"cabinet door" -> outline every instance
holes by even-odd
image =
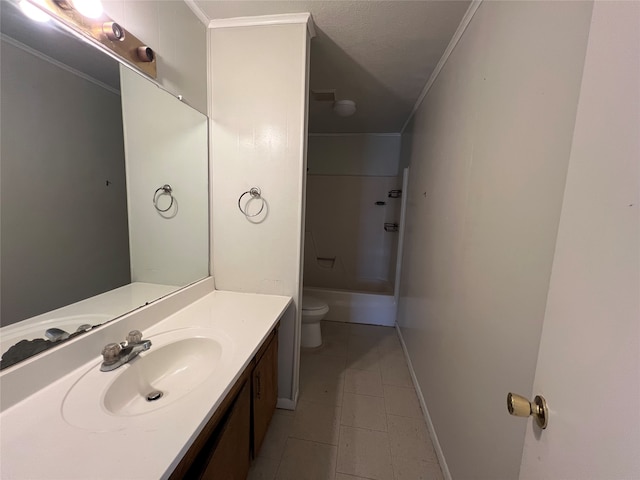
[[[252,376],[253,384],[253,456],[257,456],[265,436],[277,402],[278,340],[277,332],[273,335],[268,347],[258,361]]]
[[[250,430],[251,400],[249,383],[245,383],[227,417],[221,430],[210,458],[202,474],[201,478],[205,480],[246,480],[250,464]]]

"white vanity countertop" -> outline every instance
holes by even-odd
[[[124,417],[109,417],[115,421],[107,428],[97,428],[97,424],[74,427],[63,415],[63,403],[72,386],[92,368],[99,368],[101,361],[100,352],[96,352],[95,359],[1,413],[0,418],[0,479],[155,479],[168,477],[256,352],[259,346],[278,321],[291,301],[290,297],[215,291],[142,332],[147,339],[164,332],[187,328],[205,329],[224,339],[222,366],[189,394],[172,404],[143,415]],[[87,405],[89,417],[96,410],[96,405]],[[126,365],[103,375],[117,375]],[[153,347],[140,356],[153,352]],[[102,416],[110,415],[103,411]]]

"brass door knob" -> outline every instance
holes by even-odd
[[[508,393],[507,400],[507,406],[508,410],[511,415],[523,417],[534,416],[536,422],[541,429],[545,429],[547,427],[549,414],[546,401],[543,396],[538,395],[535,397],[533,402],[531,402],[523,396],[511,393]]]

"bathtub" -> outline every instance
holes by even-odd
[[[380,288],[381,292],[343,290],[312,287],[304,287],[304,293],[322,300],[328,304],[329,311],[325,319],[333,321],[390,326],[394,326],[396,318],[396,305],[393,292],[385,288]]]

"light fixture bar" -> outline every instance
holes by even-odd
[[[152,78],[157,78],[156,58],[155,52],[132,34],[101,11],[102,7],[100,0],[21,0],[30,3],[33,7],[46,12],[72,30],[92,43],[97,44],[111,52],[118,58]],[[94,19],[82,14],[78,9],[81,4],[85,6],[91,6],[84,12],[99,17]],[[144,49],[147,54],[142,58],[137,53],[140,48]]]

